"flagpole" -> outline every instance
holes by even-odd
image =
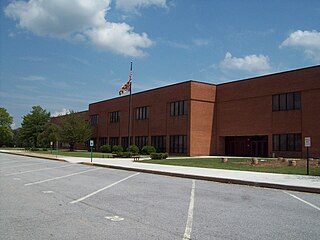
[[[131,78],[130,84],[130,88],[129,103],[129,108],[128,125],[128,148],[131,144],[131,139],[130,141],[131,135],[131,110],[132,94],[132,62],[131,60],[130,75],[129,77]]]

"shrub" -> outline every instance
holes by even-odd
[[[111,146],[107,144],[106,145],[102,145],[100,148],[100,151],[103,153],[110,153],[111,151]]]
[[[123,152],[123,147],[119,145],[115,145],[113,146],[112,147],[112,151],[116,153]]]
[[[29,150],[34,151],[39,151],[39,149],[37,148],[32,148]]]
[[[46,148],[42,148],[42,151],[48,151],[48,149]]]
[[[120,157],[125,158],[131,158],[133,154],[132,152],[122,152],[122,156]]]
[[[139,153],[139,149],[136,145],[132,145],[128,147],[127,150],[129,152],[133,153],[134,154],[138,154]]]
[[[141,152],[143,153],[141,154],[150,155],[152,153],[156,153],[156,149],[152,146],[145,146],[143,147]]]
[[[168,157],[168,153],[151,153],[150,155],[151,159],[166,159]]]

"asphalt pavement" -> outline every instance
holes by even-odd
[[[115,158],[95,158],[91,160],[90,158],[84,158],[48,155],[40,155],[36,153],[30,153],[22,151],[2,151],[8,153],[36,156],[56,160],[65,161],[73,163],[79,163],[103,167],[106,167],[125,170],[142,172],[187,178],[219,182],[254,186],[279,189],[315,193],[320,193],[320,176],[312,176],[288,174],[279,174],[245,171],[239,171],[219,169],[198,168],[192,167],[175,166],[155,164],[150,164],[142,163],[143,159],[140,159],[140,162],[134,162],[133,159]],[[320,167],[319,169],[319,175],[320,175]]]
[[[0,239],[140,239],[258,239],[319,239],[320,199],[318,194],[288,191],[235,185],[199,180],[158,175],[141,172],[129,171],[51,160],[4,154],[0,153]]]

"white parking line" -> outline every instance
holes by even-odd
[[[135,176],[140,174],[141,173],[136,173],[134,174],[129,176],[123,179],[109,185],[96,191],[85,196],[76,200],[70,202],[70,204],[73,204],[84,200],[96,194],[113,186]]]
[[[30,166],[39,165],[44,164],[48,164],[46,163],[36,163],[34,164],[28,164],[15,166],[5,167],[1,167],[0,170],[11,168],[19,167]]]
[[[187,240],[191,239],[191,235],[193,219],[194,202],[195,190],[195,180],[192,180],[192,186],[190,198],[190,201],[188,213],[188,217],[186,226],[185,231],[183,238],[183,240]]]
[[[48,170],[62,168],[73,166],[72,164],[63,166],[55,167],[49,167],[38,169],[21,172],[19,172],[8,174],[2,175],[5,176],[9,176],[22,174],[27,173],[40,171],[44,170]]]
[[[302,199],[298,197],[293,194],[289,193],[285,191],[282,191],[285,193],[302,202],[318,210],[319,212],[320,210],[320,208]]]
[[[18,163],[18,162],[22,163],[27,162],[36,161],[33,159],[31,160],[27,161],[29,160],[12,161],[4,162],[0,162],[0,164],[14,163]]]
[[[53,178],[40,181],[29,183],[25,184],[25,186],[28,186],[42,183],[51,181],[60,179],[65,178],[76,175],[88,172],[98,170],[102,168],[94,168],[96,169],[85,170],[87,171],[78,172],[62,176]]]

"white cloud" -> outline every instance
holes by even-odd
[[[16,1],[9,4],[5,9],[5,14],[17,21],[20,28],[28,30],[40,36],[48,36],[66,39],[79,42],[83,42],[88,41],[101,49],[128,56],[139,57],[144,55],[143,49],[150,47],[153,43],[148,37],[146,33],[139,34],[134,32],[132,27],[125,23],[116,23],[108,22],[105,17],[110,9],[110,0],[66,0],[31,0],[27,2],[23,1]],[[144,6],[152,3],[152,1],[144,3],[137,1],[138,6]]]
[[[99,48],[108,50],[122,54],[136,57],[140,57],[146,54],[140,49],[143,48],[149,47],[152,45],[152,41],[148,37],[146,33],[141,34],[134,33],[132,27],[125,23],[107,23],[101,27],[92,29],[86,32],[87,36],[91,39],[92,43]]]
[[[33,81],[44,81],[48,78],[41,76],[31,75],[33,76],[28,76],[18,78],[22,80]]]
[[[65,108],[63,108],[62,111],[57,111],[52,114],[51,113],[51,117],[55,117],[65,115],[70,113],[70,110],[69,110]]]
[[[297,30],[289,35],[289,37],[282,42],[280,46],[280,48],[287,47],[295,47],[303,49],[306,57],[317,63],[320,63],[320,32],[316,31],[305,31]]]
[[[192,42],[197,46],[206,46],[211,42],[207,39],[197,38],[195,39],[193,39]]]
[[[127,12],[132,11],[136,11],[134,10],[138,9],[151,6],[152,5],[165,8],[166,6],[166,0],[116,0],[116,8],[120,9]]]
[[[270,61],[268,56],[261,55],[254,55],[256,54],[246,56],[242,58],[233,57],[231,53],[227,52],[225,56],[224,60],[221,61],[219,65],[221,69],[236,70],[240,70],[252,72],[257,72],[262,73],[271,70],[271,68]]]

